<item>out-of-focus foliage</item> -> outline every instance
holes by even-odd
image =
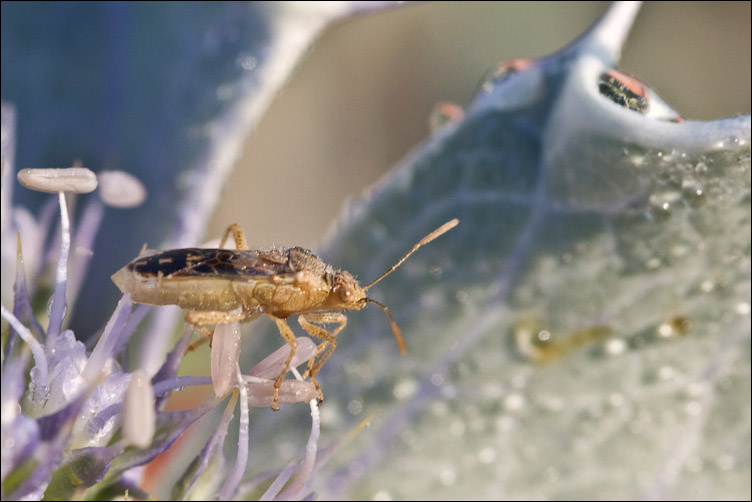
[[[464,115],[440,129],[366,198],[350,206],[326,253],[327,260],[370,281],[386,269],[418,239],[443,222],[458,216],[461,225],[419,252],[369,293],[390,307],[407,338],[409,355],[399,359],[385,316],[376,309],[351,314],[339,347],[319,377],[326,398],[321,410],[322,444],[332,444],[373,411],[373,427],[359,433],[348,449],[320,453],[314,488],[325,497],[420,498],[748,498],[750,483],[750,116],[704,123],[683,120],[647,88],[648,104],[625,109],[615,102],[639,88],[605,82],[635,11],[621,5],[576,44],[546,59],[503,67],[482,88]],[[170,6],[158,17],[143,4],[50,7],[38,16],[39,32],[59,34],[63,56],[36,51],[5,53],[27,37],[6,25],[13,3],[3,3],[3,99],[7,76],[19,75],[23,90],[18,100],[19,140],[39,146],[39,157],[23,159],[38,168],[49,150],[57,159],[98,152],[84,163],[137,171],[155,196],[138,216],[123,214],[110,221],[119,238],[107,240],[91,272],[112,290],[106,277],[133,256],[145,238],[152,245],[196,244],[245,133],[256,122],[275,88],[258,71],[273,69],[279,84],[300,53],[266,52],[274,35],[306,33],[294,46],[303,48],[327,17],[305,9],[269,12],[255,4],[198,4],[175,35],[157,20],[175,20]],[[289,419],[299,410],[286,407],[277,415],[265,410],[251,416],[249,474],[257,459],[275,467],[299,457],[310,427]],[[216,493],[217,473],[226,471],[220,449],[234,402],[181,483],[203,471],[201,489]],[[21,426],[44,432],[45,447],[60,455],[66,446],[49,440],[64,436],[83,400],[73,400],[51,421],[20,416]],[[106,473],[117,450],[104,446],[95,450],[70,449],[65,461],[91,484]],[[90,109],[51,114],[66,101],[54,93],[30,92],[53,81],[62,95],[85,84],[94,89]],[[149,454],[165,450],[177,432],[194,420],[198,409],[164,416]],[[26,361],[5,363],[3,383],[14,398],[23,394]],[[160,309],[148,333],[168,337],[176,315]],[[167,346],[142,351],[136,361],[155,371],[163,361]],[[130,449],[114,463],[116,474],[148,459]],[[14,55],[40,54],[37,77],[23,72]],[[106,75],[88,75],[70,61],[100,58]],[[24,493],[42,494],[46,472],[34,478],[13,477],[10,489],[19,490],[18,479],[36,484]],[[108,44],[77,43],[78,37],[93,32],[74,29],[80,19]],[[85,288],[81,306],[103,297],[96,288]],[[145,67],[135,63],[161,53],[175,56]],[[65,331],[76,356],[87,357],[84,347]],[[100,325],[88,308],[85,337]],[[47,110],[28,126],[27,111]],[[73,489],[69,478],[60,478],[52,486]],[[258,493],[257,477],[241,493]],[[279,344],[278,334],[258,338]],[[66,117],[62,126],[46,117]],[[134,228],[143,239],[125,235]]]
[[[625,79],[620,91],[640,90],[649,104],[638,111],[625,108],[601,85],[616,62],[629,15],[619,6],[574,45],[544,60],[509,64],[484,85],[462,119],[439,130],[363,200],[350,206],[329,249],[329,261],[357,273],[365,283],[375,278],[425,233],[450,218],[458,217],[461,225],[422,250],[369,293],[390,307],[406,335],[410,355],[400,360],[381,312],[350,316],[343,343],[320,378],[326,395],[322,422],[333,428],[375,411],[375,428],[361,433],[353,449],[317,476],[317,485],[324,495],[352,498],[629,498],[746,497],[750,484],[750,116],[708,122],[684,121],[649,89]]]

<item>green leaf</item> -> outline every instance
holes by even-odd
[[[707,122],[684,121],[648,88],[648,110],[624,108],[599,90],[599,77],[614,67],[632,14],[619,4],[575,44],[557,54],[489,81],[471,104],[463,121],[442,128],[363,200],[350,206],[329,248],[327,260],[355,273],[366,283],[377,277],[424,235],[450,218],[460,218],[459,226],[420,251],[368,293],[391,309],[407,340],[409,355],[400,359],[383,313],[352,313],[335,355],[318,378],[325,395],[323,422],[331,426],[357,423],[357,415],[375,412],[374,428],[360,433],[352,449],[342,453],[318,475],[316,488],[327,497],[360,498],[677,498],[742,497],[749,491],[750,427],[750,116]]]

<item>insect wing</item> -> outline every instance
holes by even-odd
[[[264,259],[255,251],[241,251],[221,249],[186,248],[165,251],[136,259],[129,264],[129,268],[135,273],[141,276],[156,276],[161,275],[168,278],[181,278],[198,277],[236,279],[261,278],[284,274],[287,268],[284,264],[272,262]]]

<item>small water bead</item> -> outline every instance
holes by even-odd
[[[255,70],[258,66],[258,62],[255,57],[248,53],[245,52],[238,55],[236,59],[236,64],[244,70],[249,71]]]
[[[406,399],[412,396],[417,392],[418,388],[418,383],[414,380],[406,379],[396,384],[393,390],[393,394],[396,399]]]
[[[394,500],[394,499],[391,493],[385,490],[381,490],[375,493],[374,492],[373,499],[371,500],[378,501],[389,501]]]
[[[480,85],[483,92],[492,92],[495,86],[502,82],[515,73],[525,70],[533,65],[534,61],[530,59],[520,58],[518,59],[506,60],[499,63],[493,68]]]
[[[523,409],[526,405],[526,400],[523,394],[517,393],[513,393],[504,398],[503,403],[504,408],[509,411],[518,411]]]
[[[447,486],[451,486],[455,484],[457,477],[456,472],[452,469],[445,469],[439,474],[439,479],[442,485]]]
[[[496,452],[493,448],[487,447],[478,452],[478,458],[481,463],[486,464],[490,464],[495,461],[497,456]]]
[[[627,343],[622,339],[614,338],[607,341],[604,345],[604,349],[607,355],[616,355],[623,354],[628,348]]]
[[[682,193],[675,191],[667,191],[665,192],[655,193],[650,196],[648,203],[648,208],[645,216],[651,221],[662,222],[668,220],[671,216],[676,205],[682,198]]]
[[[706,202],[706,197],[704,189],[700,184],[693,180],[684,180],[682,183],[681,193],[684,201],[692,208],[697,208],[703,206]]]
[[[434,132],[442,128],[448,124],[459,122],[463,119],[465,114],[463,108],[453,103],[445,102],[441,102],[436,104],[429,116],[428,123],[430,131]]]
[[[352,400],[348,403],[347,408],[348,412],[353,415],[358,415],[362,413],[363,408],[363,404],[362,400],[356,399],[357,400]]]

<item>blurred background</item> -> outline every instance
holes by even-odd
[[[218,238],[230,222],[239,222],[246,231],[251,247],[269,245],[316,247],[323,243],[324,235],[348,198],[362,192],[428,135],[427,120],[433,106],[440,101],[450,101],[466,107],[485,74],[496,62],[516,57],[541,57],[558,50],[581,34],[607,8],[608,2],[437,2],[409,6],[354,18],[333,26],[313,46],[245,146],[244,153],[226,187],[206,238]],[[690,119],[709,120],[750,112],[750,2],[649,2],[644,4],[625,48],[620,69],[641,79],[681,114]]]
[[[255,74],[238,65],[238,54],[264,60],[275,24],[292,11],[302,24],[316,22],[316,4],[291,4],[196,2],[187,4],[95,2],[2,2],[2,99],[13,104],[16,111],[16,168],[65,166],[80,158],[91,170],[122,169],[142,179],[150,196],[137,210],[108,210],[95,243],[94,256],[82,293],[81,304],[106,305],[75,316],[70,327],[89,334],[99,329],[120,295],[108,277],[136,255],[143,244],[162,248],[176,230],[176,213],[204,209],[187,195],[196,165],[208,165],[208,129],[236,103],[217,94],[229,83],[253,81]],[[311,47],[243,146],[243,153],[221,194],[205,239],[218,239],[230,223],[242,224],[251,247],[298,245],[318,249],[348,198],[362,193],[428,135],[427,120],[436,102],[450,101],[466,107],[488,70],[505,59],[544,56],[562,48],[589,27],[607,7],[607,2],[439,2],[414,4],[350,18],[330,27]],[[652,2],[644,4],[625,48],[621,69],[645,81],[680,113],[689,118],[708,120],[750,112],[750,2]],[[13,189],[13,201],[36,214],[50,196],[19,188]],[[82,197],[77,213],[89,199]]]
[[[538,58],[559,50],[582,33],[607,7],[607,2],[438,2],[417,4],[349,19],[331,27],[311,48],[245,144],[243,155],[226,185],[206,236],[217,239],[231,222],[241,223],[253,248],[268,245],[319,247],[347,199],[365,191],[428,135],[427,120],[434,104],[447,100],[466,107],[483,76],[500,60],[522,57]],[[168,196],[181,182],[181,172],[173,168],[195,160],[180,141],[192,137],[184,131],[214,117],[212,109],[200,115],[192,99],[170,101],[144,75],[164,80],[166,62],[179,59],[160,36],[178,28],[155,22],[154,11],[167,5],[156,3],[107,3],[102,15],[92,21],[69,11],[69,19],[54,15],[51,3],[26,3],[25,19],[44,20],[14,37],[15,47],[3,37],[2,98],[17,105],[19,142],[17,168],[63,166],[80,156],[91,169],[116,168],[144,174],[150,196],[141,213],[109,211],[94,256],[105,261],[93,268],[85,294],[98,303],[82,301],[78,305],[91,305],[74,324],[77,333],[96,333],[120,296],[108,276],[134,256],[144,241],[155,247],[165,235],[157,222],[176,201]],[[750,2],[653,2],[645,4],[630,35],[620,69],[645,81],[681,114],[690,119],[708,120],[750,112]],[[89,39],[57,56],[60,40],[54,37],[61,26],[75,34],[98,35],[110,44],[101,59],[84,60],[79,50],[96,44]],[[180,77],[195,88],[181,96],[210,95],[214,101],[217,82],[192,71],[206,60],[195,57],[196,64],[177,62]],[[209,9],[206,4],[180,4],[180,16],[170,11],[169,20],[185,29],[188,10]],[[97,72],[87,73],[84,62],[97,69],[111,64],[106,92],[97,87]],[[14,2],[2,2],[3,35],[12,31]],[[31,53],[48,52],[56,66],[44,73]],[[13,193],[21,204],[39,207],[41,199],[22,189]],[[210,3],[231,11],[218,27],[232,26],[237,4]],[[146,112],[126,123],[119,120],[141,104]],[[93,119],[86,107],[99,108],[101,122]],[[210,16],[194,14],[197,27]],[[179,139],[166,144],[173,126]],[[86,12],[90,4],[66,3]],[[137,78],[128,73],[129,65],[140,71]],[[147,65],[139,64],[143,55],[152,56]],[[238,38],[239,47],[249,41]]]

